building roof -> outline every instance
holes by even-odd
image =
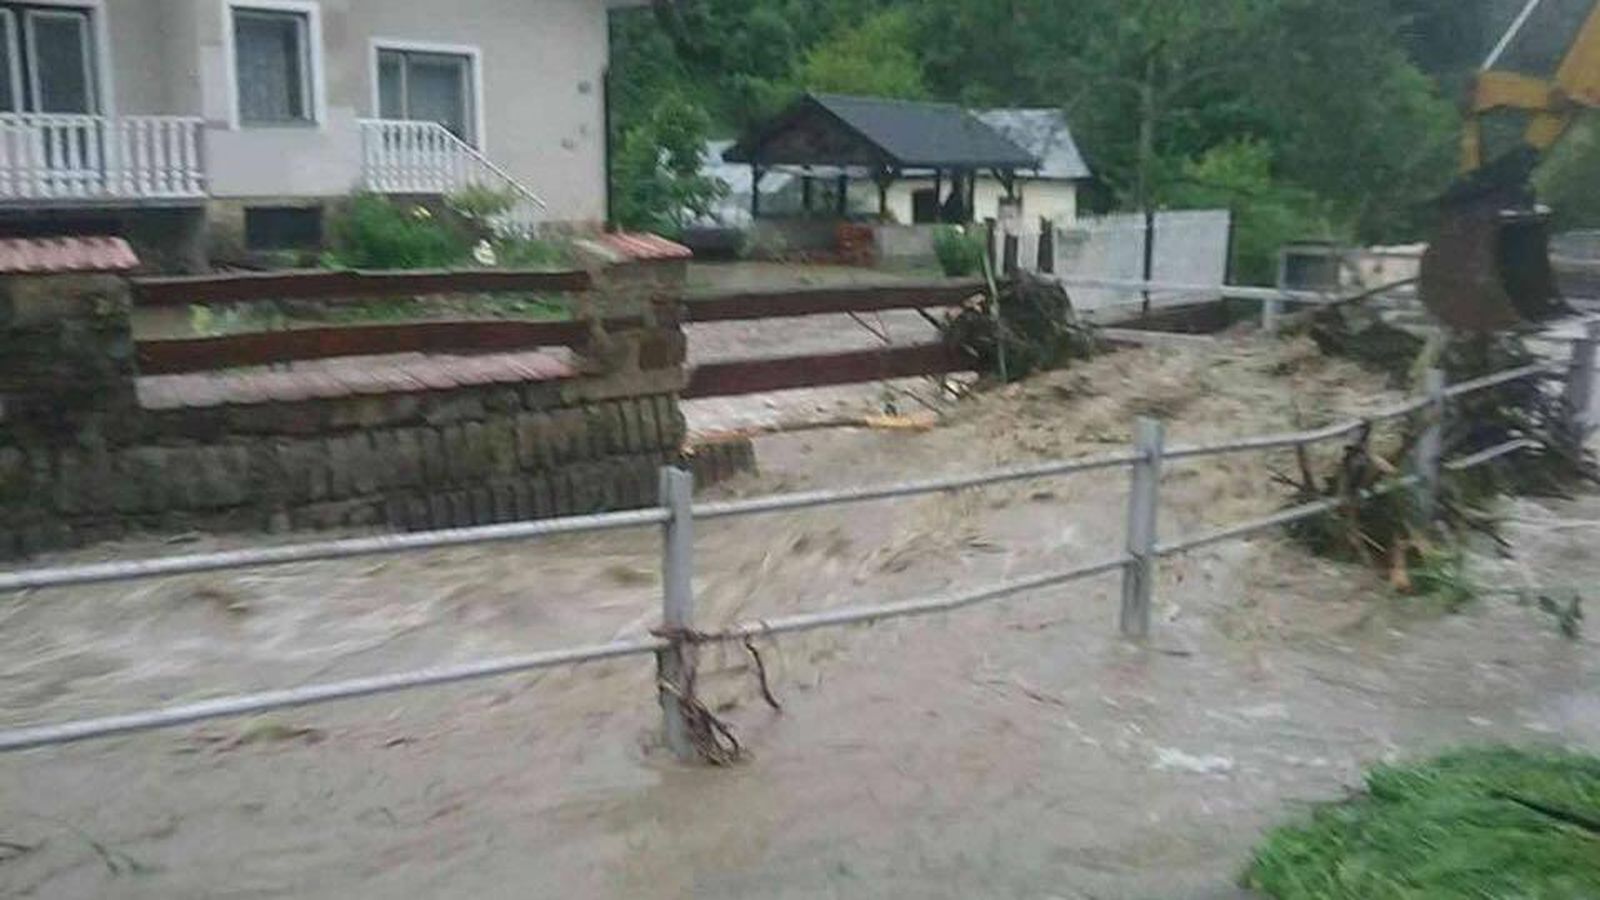
[[[140,261],[125,239],[112,237],[65,237],[38,239],[0,239],[0,274],[51,274],[97,272],[121,272],[138,268]]]
[[[1090,178],[1091,173],[1076,144],[1064,111],[1057,109],[1024,109],[995,109],[974,111],[977,118],[1040,160],[1036,174],[1038,178],[1061,180],[1080,180]]]
[[[895,169],[1037,169],[1040,159],[960,107],[948,104],[808,93],[780,116],[731,148],[723,157],[730,162],[753,162],[771,165],[828,165],[881,167]]]

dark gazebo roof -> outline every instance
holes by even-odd
[[[956,105],[808,93],[783,113],[725,152],[725,161],[772,165],[811,166],[857,166],[898,170],[911,169],[1037,169],[1042,161],[966,110]]]

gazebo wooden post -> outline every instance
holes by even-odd
[[[761,215],[761,192],[760,187],[765,171],[756,161],[751,163],[752,179],[751,210],[752,220],[759,219]]]
[[[836,193],[837,215],[842,219],[848,217],[848,193],[849,179],[847,173],[841,172],[837,177],[837,189]]]
[[[893,169],[885,168],[878,172],[875,179],[878,187],[879,203],[879,218],[885,220],[889,217],[889,189],[897,179],[899,173]]]
[[[1016,175],[1015,170],[1007,169],[996,169],[992,172],[1004,188],[1007,199],[1016,199]]]

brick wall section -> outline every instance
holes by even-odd
[[[698,486],[714,485],[742,474],[754,473],[758,470],[754,442],[748,437],[732,437],[711,440],[689,446],[684,455],[683,465],[691,471]]]
[[[124,439],[139,413],[134,388],[134,344],[130,326],[131,294],[125,280],[118,276],[59,274],[0,279],[0,430],[0,443],[86,441],[97,444]]]
[[[400,530],[449,528],[633,508],[655,502],[659,466],[679,461],[685,430],[674,393],[660,393],[592,400],[560,385],[538,384],[308,402],[151,413],[140,424],[138,439],[122,446],[39,444],[0,447],[0,506],[8,512],[0,533],[0,555],[20,555],[117,537],[131,530],[304,530],[380,526]]]
[[[542,378],[496,379],[433,390],[305,395],[186,389],[158,378],[142,380],[146,404],[139,405],[125,286],[117,278],[13,279],[0,291],[0,395],[4,400],[0,437],[0,558],[116,538],[130,531],[291,530],[374,527],[410,530],[450,528],[632,508],[655,503],[660,466],[689,461],[706,484],[753,465],[753,453],[731,449],[684,456],[685,424],[676,399],[686,383],[684,340],[657,270],[629,290],[594,301],[614,315],[630,306],[645,324],[620,333],[595,332],[576,369],[559,367]],[[475,375],[494,367],[481,357],[460,364]],[[234,389],[264,382],[246,375],[232,380]],[[312,382],[328,375],[297,366]]]

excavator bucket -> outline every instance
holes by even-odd
[[[1487,173],[1449,193],[1442,202],[1443,214],[1435,238],[1422,259],[1420,293],[1424,305],[1446,326],[1459,330],[1483,332],[1526,329],[1573,313],[1559,295],[1549,255],[1548,213],[1534,203],[1521,175],[1494,185],[1495,173]]]

